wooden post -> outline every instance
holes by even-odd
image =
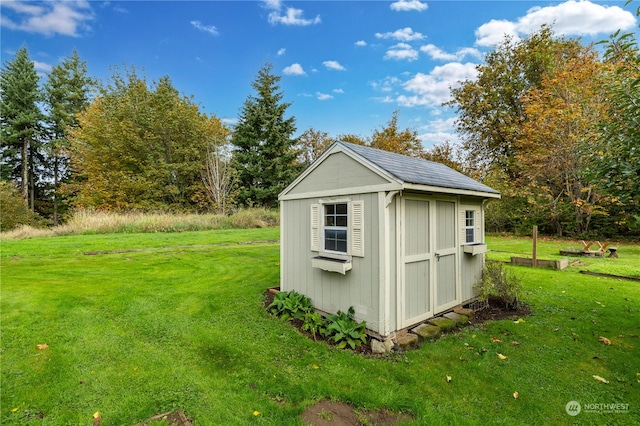
[[[533,267],[537,267],[537,248],[538,230],[538,226],[534,224],[533,229],[533,257],[532,255],[533,261]]]

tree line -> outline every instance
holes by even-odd
[[[366,136],[343,134],[334,138],[325,132],[311,128],[296,136],[295,117],[287,115],[288,104],[270,63],[263,65],[252,84],[253,93],[243,102],[236,125],[229,129],[217,116],[203,114],[191,97],[180,95],[167,76],[151,83],[134,68],[114,68],[109,82],[99,82],[87,76],[86,65],[75,51],[53,68],[42,86],[25,46],[18,51],[13,60],[5,63],[0,74],[1,164],[2,229],[38,219],[55,225],[74,209],[216,212],[223,213],[240,206],[277,207],[277,195],[307,166],[318,158],[337,139],[444,163],[501,191],[503,199],[488,206],[487,230],[522,233],[535,224],[547,234],[585,236],[594,233],[607,236],[632,235],[640,231],[640,58],[633,34],[614,34],[599,53],[595,46],[584,46],[579,40],[556,37],[546,25],[523,40],[505,39],[477,66],[478,77],[452,89],[449,105],[457,111],[456,129],[463,143],[444,142],[425,151],[415,130],[398,128],[399,111],[395,111],[387,123]]]

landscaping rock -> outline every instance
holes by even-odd
[[[468,317],[464,315],[461,315],[454,312],[450,312],[448,313],[443,315],[444,317],[449,319],[453,321],[459,326],[465,325],[468,321]]]
[[[398,344],[401,349],[409,349],[418,345],[418,336],[414,334],[410,333],[405,333],[401,335],[398,335],[396,339]]]
[[[454,307],[454,312],[460,315],[462,315],[466,316],[470,319],[472,319],[474,316],[474,312],[472,309],[466,308],[460,306],[455,308]]]
[[[430,323],[438,327],[439,327],[444,331],[452,330],[456,328],[457,324],[456,322],[448,318],[442,317],[437,317],[439,318],[434,318],[429,320]]]
[[[385,345],[385,343],[375,339],[371,339],[371,348],[373,353],[376,354],[383,354],[388,352],[387,348]]]
[[[411,330],[411,331],[424,339],[433,339],[437,337],[441,334],[441,329],[435,325],[427,324],[422,324]]]
[[[387,338],[383,343],[388,352],[389,352],[395,348],[395,344],[391,338]]]

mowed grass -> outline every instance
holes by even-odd
[[[298,416],[306,407],[326,397],[364,408],[386,408],[413,414],[416,424],[640,424],[640,283],[582,275],[574,267],[561,272],[519,267],[510,269],[523,279],[523,300],[531,306],[532,315],[519,322],[504,320],[470,326],[412,351],[379,357],[366,357],[309,340],[289,325],[267,314],[262,306],[262,291],[279,282],[279,228],[155,234],[88,235],[2,241],[0,304],[2,318],[0,424],[93,424],[93,413],[100,412],[102,425],[133,425],[157,414],[180,408],[201,425],[271,424],[282,425],[301,424]],[[593,265],[607,265],[607,271],[640,269],[640,248],[622,246],[620,260],[592,259]],[[572,400],[585,404],[629,404],[624,412],[583,412],[572,418],[564,408]],[[489,259],[512,249],[513,239],[491,238]],[[612,340],[609,346],[597,341],[601,335]],[[609,384],[598,383],[592,375],[604,377]],[[37,344],[48,344],[48,349],[38,350]]]

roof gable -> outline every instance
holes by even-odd
[[[499,195],[499,192],[443,164],[422,159],[394,153],[373,148],[344,142],[336,142],[355,153],[405,183],[471,191]]]
[[[345,142],[335,142],[313,163],[304,171],[286,188],[279,195],[280,200],[304,198],[319,196],[335,196],[349,194],[355,191],[368,192],[403,190],[412,190],[493,198],[500,198],[500,192],[442,164],[417,158]],[[364,180],[365,174],[353,173],[357,169],[368,169],[374,173]],[[340,164],[336,164],[333,169],[325,167],[325,161],[329,165],[338,158],[343,158]],[[342,169],[359,166],[345,174]],[[326,184],[315,182],[319,179],[326,180]],[[319,173],[327,168],[330,173]],[[334,156],[341,153],[346,157]],[[347,161],[347,157],[352,160],[351,164]],[[305,182],[308,178],[314,182]]]

